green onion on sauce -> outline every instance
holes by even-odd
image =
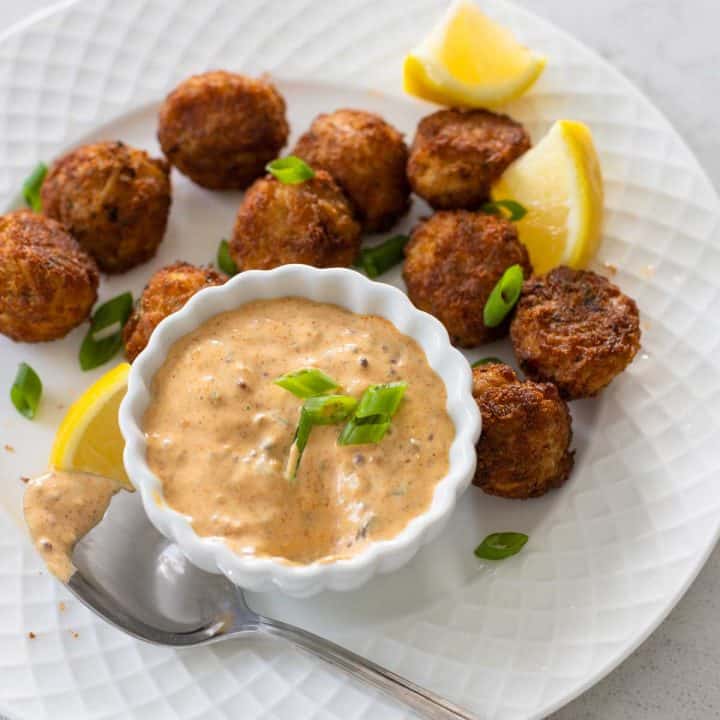
[[[285,472],[287,482],[295,482],[302,457],[312,429],[315,425],[328,425],[340,423],[347,419],[353,412],[357,405],[357,400],[351,396],[339,395],[327,395],[308,398],[303,405],[291,448]]]
[[[309,398],[330,392],[339,388],[339,384],[323,372],[315,368],[305,368],[287,373],[277,378],[274,383],[297,396],[301,398]]]
[[[354,415],[343,429],[338,439],[338,444],[342,446],[359,444],[376,443],[382,440],[390,426],[392,417],[397,411],[407,389],[407,383],[401,381],[384,384],[372,385],[366,389],[361,398]]]

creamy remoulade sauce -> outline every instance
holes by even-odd
[[[112,497],[122,487],[115,480],[87,473],[52,470],[46,474],[30,481],[24,495],[24,515],[34,544],[50,571],[63,582],[67,582],[75,570],[70,557],[75,544],[102,520]]]
[[[447,473],[454,426],[446,411],[446,394],[443,382],[431,368],[420,346],[382,317],[354,314],[337,306],[293,297],[252,302],[212,318],[173,345],[165,362],[153,379],[150,403],[143,422],[148,444],[147,461],[162,483],[165,503],[189,517],[197,534],[222,538],[236,553],[279,557],[296,564],[357,554],[371,541],[393,538],[415,517],[429,508],[436,484]],[[341,426],[314,427],[293,484],[283,476],[303,400],[272,383],[281,374],[306,367],[318,368],[340,383],[343,393],[359,397],[369,384],[405,380],[409,387],[387,435],[379,444],[339,447],[336,442]]]

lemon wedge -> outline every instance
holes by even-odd
[[[517,224],[519,237],[528,250],[535,273],[541,274],[559,265],[567,265],[574,268],[585,268],[597,251],[601,238],[603,207],[603,185],[600,163],[589,128],[580,122],[561,120],[556,122],[538,144],[510,165],[491,191],[492,200],[512,199],[523,205],[528,212]]]
[[[530,88],[545,67],[546,59],[517,42],[510,31],[492,21],[471,0],[458,0],[451,4],[443,18],[425,40],[405,57],[403,71],[404,90],[410,94],[440,104],[474,107],[495,107],[520,96]]]
[[[122,459],[125,444],[118,425],[118,411],[120,403],[126,392],[129,364],[122,363],[105,374],[91,386],[72,404],[60,425],[51,451],[50,466],[61,470],[90,472],[119,481],[128,488],[132,487],[125,471]]]

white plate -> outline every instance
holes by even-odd
[[[719,322],[720,250],[716,236],[720,209],[711,185],[684,144],[658,112],[610,66],[569,37],[516,7],[499,1],[483,3],[488,12],[510,25],[525,42],[550,56],[549,67],[531,94],[508,109],[538,138],[558,116],[589,122],[602,155],[607,191],[607,223],[601,260],[618,266],[617,282],[640,303],[644,327],[643,350],[630,369],[597,400],[573,404],[578,466],[565,488],[536,501],[512,502],[488,497],[473,489],[464,496],[450,529],[400,572],[376,579],[358,592],[294,601],[273,594],[251,598],[256,607],[317,631],[475,710],[481,718],[539,718],[566,702],[613,668],[659,624],[694,578],[717,538],[720,521],[718,430],[720,423]],[[442,12],[441,0],[406,3],[364,0],[340,2],[193,0],[88,1],[70,5],[7,36],[0,45],[0,203],[8,207],[33,164],[84,138],[118,137],[153,150],[156,102],[183,76],[211,67],[273,72],[287,98],[295,136],[318,112],[351,105],[377,110],[409,134],[427,108],[400,95],[400,59]],[[231,643],[182,653],[140,644],[93,618],[48,577],[17,524],[23,486],[18,477],[42,471],[54,429],[70,399],[100,373],[80,374],[75,359],[82,329],[60,343],[31,347],[0,340],[0,451],[4,515],[0,520],[0,710],[22,720],[210,718],[395,719],[411,716],[360,685],[279,643]],[[156,260],[129,274],[103,282],[103,298],[129,288],[139,291],[152,270],[178,257],[197,262],[212,260],[219,238],[229,233],[238,196],[201,191],[177,176],[169,233]],[[47,387],[43,411],[35,423],[21,420],[8,403],[7,390],[20,359],[35,365]],[[498,564],[481,563],[471,555],[476,542],[492,530],[526,530],[532,539],[522,554]],[[509,355],[503,344],[476,353]],[[413,219],[424,211],[416,201]]]

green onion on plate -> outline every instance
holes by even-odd
[[[133,299],[130,291],[121,294],[99,306],[92,316],[89,330],[82,342],[79,353],[79,360],[81,368],[85,371],[93,369],[107,362],[115,356],[122,346],[122,330],[132,311]]]
[[[306,163],[302,159],[291,155],[286,157],[274,160],[266,165],[265,169],[275,177],[279,181],[284,184],[298,184],[311,179],[315,176],[315,171]]]
[[[35,212],[41,212],[42,206],[40,192],[43,182],[48,171],[47,165],[41,162],[36,166],[32,172],[23,183],[22,191],[23,197],[27,205]]]
[[[10,398],[15,408],[24,416],[29,419],[33,419],[38,409],[42,392],[42,383],[39,377],[32,367],[23,361],[18,367],[17,373],[10,391]]]
[[[520,551],[527,542],[529,538],[526,534],[515,532],[500,532],[488,535],[475,550],[474,553],[478,558],[492,560],[498,560],[506,558],[516,554]]]
[[[238,268],[231,256],[229,250],[229,244],[226,239],[222,239],[219,245],[216,258],[216,263],[220,270],[231,277],[238,273]]]
[[[491,328],[500,325],[516,304],[520,296],[524,279],[522,267],[517,264],[508,268],[494,287],[484,307],[483,320],[485,326]]]
[[[381,275],[402,261],[404,254],[404,249],[409,240],[408,236],[400,234],[390,237],[380,244],[372,247],[362,249],[356,261],[356,266],[361,268],[367,276],[373,279]]]
[[[527,209],[521,204],[515,201],[508,199],[485,203],[481,208],[484,213],[495,215],[499,215],[511,221],[520,221],[527,213]]]
[[[490,356],[479,359],[471,364],[472,369],[473,368],[487,364],[497,363],[498,364],[506,364],[502,360],[497,357],[493,356]]]

